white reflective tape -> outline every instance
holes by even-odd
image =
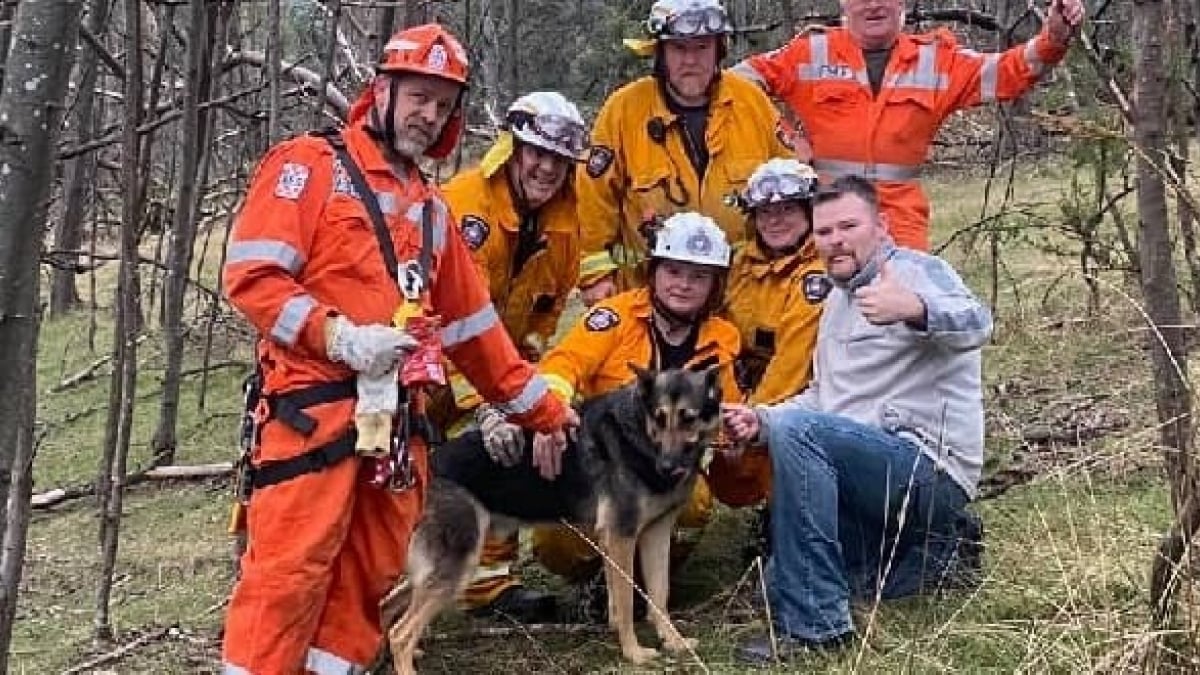
[[[225,262],[226,266],[249,262],[263,262],[272,263],[284,269],[291,275],[297,274],[304,265],[304,258],[296,249],[286,242],[275,240],[247,240],[234,242],[230,245]]]
[[[984,56],[980,72],[980,101],[987,104],[996,100],[998,81],[998,70],[1000,54],[988,54]]]
[[[251,675],[249,670],[228,662],[223,662],[221,671],[222,675]]]
[[[504,412],[506,416],[523,414],[531,411],[548,391],[548,386],[545,380],[539,375],[534,375],[526,384],[521,393],[515,398],[508,401],[496,404],[497,408]]]
[[[901,182],[915,180],[919,177],[921,169],[920,165],[905,165],[881,163],[869,164],[843,160],[815,159],[812,163],[813,168],[819,172],[828,174],[835,178],[850,175],[856,175],[871,181],[890,181]]]
[[[307,653],[305,665],[306,669],[317,675],[363,675],[366,671],[365,666],[355,664],[332,653],[315,647],[310,647]]]
[[[917,65],[913,71],[892,76],[888,83],[889,87],[921,89],[932,91],[941,91],[949,88],[949,77],[944,74],[939,74],[936,69],[937,63],[937,44],[925,44],[918,47],[918,54]]]
[[[1025,43],[1025,47],[1023,53],[1026,63],[1035,76],[1042,76],[1045,67],[1038,54],[1038,47],[1039,37],[1035,37]]]
[[[476,571],[472,581],[479,582],[490,580],[496,578],[501,578],[511,576],[510,565],[506,563],[486,566],[479,566]]]
[[[761,87],[765,87],[766,84],[765,79],[748,61],[744,60],[729,68],[732,72],[752,82]]]
[[[498,323],[499,317],[493,305],[489,303],[473,314],[462,319],[449,323],[441,332],[441,339],[444,348],[450,348],[478,337]]]
[[[306,321],[308,316],[317,305],[316,301],[312,296],[305,294],[290,298],[284,305],[270,333],[271,337],[285,346],[294,346]]]
[[[433,240],[432,245],[435,252],[440,253],[445,247],[447,231],[448,209],[440,200],[430,200],[434,205],[434,214],[432,220],[432,226]],[[405,214],[406,218],[416,225],[420,232],[423,228],[423,223],[426,201],[421,201],[411,205]]]

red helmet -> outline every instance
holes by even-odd
[[[386,44],[376,70],[378,76],[411,74],[431,76],[451,81],[465,88],[469,71],[468,57],[460,42],[442,26],[437,24],[427,24],[404,29],[394,34]],[[461,90],[458,102],[434,143],[424,154],[432,159],[442,159],[448,156],[456,145],[464,127]],[[373,87],[368,87],[361,100],[361,105],[351,110],[350,119],[354,119],[375,104]],[[385,117],[384,128],[380,130],[389,144],[395,141],[390,112]]]
[[[400,30],[390,38],[385,47],[377,68],[377,73],[414,73],[443,78],[463,85],[467,82],[469,70],[468,56],[461,44],[452,34],[439,24],[426,24]]]

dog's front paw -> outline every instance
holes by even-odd
[[[632,663],[636,665],[643,665],[655,659],[658,655],[658,651],[653,648],[637,645],[622,650],[625,658]]]
[[[664,640],[663,645],[664,649],[672,653],[693,652],[698,645],[698,640],[694,638],[675,637]]]

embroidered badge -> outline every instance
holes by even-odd
[[[811,272],[804,275],[802,282],[802,290],[807,301],[811,304],[816,304],[822,302],[832,289],[833,285],[831,281],[824,272]]]
[[[474,216],[464,216],[461,223],[460,229],[464,240],[470,250],[478,250],[486,241],[490,234],[490,226],[481,218]]]
[[[591,178],[598,178],[606,172],[611,165],[615,156],[612,149],[602,145],[595,145],[591,148],[587,164],[586,171]]]
[[[339,159],[334,158],[333,175],[334,192],[346,195],[356,199],[361,198],[355,188],[348,172]]]
[[[445,48],[442,44],[435,44],[430,50],[426,62],[429,67],[438,71],[444,71],[448,63],[448,55]]]
[[[280,172],[275,190],[275,195],[284,199],[295,200],[299,199],[308,181],[310,171],[308,166],[289,162],[284,164]]]
[[[619,324],[620,319],[616,312],[606,307],[599,307],[591,310],[584,319],[585,326],[589,331],[598,332],[608,331]]]
[[[391,192],[376,192],[376,199],[382,213],[390,215],[395,215],[398,211],[397,199],[395,194]]]
[[[685,245],[687,252],[693,255],[706,256],[712,253],[713,247],[713,242],[705,232],[701,231],[697,231],[686,240]]]

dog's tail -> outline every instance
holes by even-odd
[[[406,578],[391,591],[381,604],[381,625],[385,627],[397,672],[411,672],[412,657],[418,640],[428,624],[461,593],[472,577],[477,567],[489,521],[488,513],[466,490],[449,481],[434,479],[427,493],[424,512],[409,545]]]

